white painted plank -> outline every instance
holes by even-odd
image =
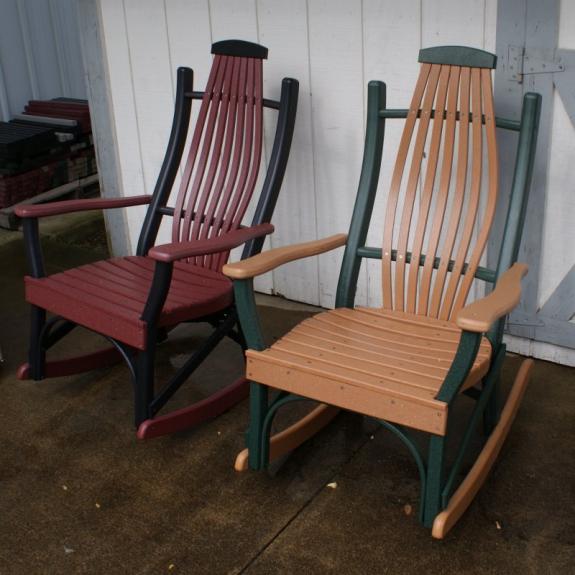
[[[0,60],[2,68],[4,100],[3,108],[8,108],[8,114],[4,111],[5,116],[20,113],[27,102],[32,96],[32,90],[27,67],[24,45],[16,0],[3,0],[2,5],[2,15],[0,19]]]
[[[485,0],[484,17],[484,24],[483,43],[482,48],[487,51],[494,53],[496,53],[497,14],[497,0]]]
[[[508,351],[535,358],[575,367],[575,350],[564,347],[549,344],[506,334],[504,338]]]
[[[211,37],[210,17],[208,0],[192,2],[185,0],[166,0],[166,18],[169,48],[170,70],[173,88],[175,96],[177,68],[183,66],[190,67],[194,73],[194,90],[201,91],[205,88],[212,62],[211,47],[212,42]],[[192,111],[187,141],[184,151],[182,165],[185,164],[200,105],[199,101],[192,101]],[[172,218],[165,217],[159,230],[157,243],[167,242],[171,241]],[[176,196],[180,186],[182,167],[179,172],[176,178],[170,198],[170,205],[174,205]]]
[[[50,5],[46,2],[39,3],[33,0],[19,0],[20,9],[22,17],[26,19],[29,33],[30,48],[38,90],[38,97],[44,99],[56,97],[63,95],[62,86],[58,69],[58,57],[52,27],[47,24],[50,20]]]
[[[82,60],[80,50],[80,43],[78,35],[78,23],[77,4],[75,0],[49,0],[51,17],[54,31],[54,38],[63,80],[63,96],[78,98],[86,98],[86,91],[82,69]]]
[[[27,11],[25,7],[25,3],[21,0],[18,0],[17,4],[19,19],[19,23],[22,34],[22,38],[23,42],[29,79],[33,98],[36,99],[40,97],[36,65],[32,44],[32,36]]]
[[[421,25],[420,2],[416,0],[407,0],[399,3],[394,0],[366,0],[364,4],[364,70],[365,84],[372,80],[380,80],[385,82],[387,87],[387,108],[408,108],[419,71],[417,58],[421,40],[420,35]],[[383,221],[391,177],[404,122],[403,120],[387,120],[386,125],[382,163],[378,191],[368,238],[368,244],[374,247],[381,247],[383,235]],[[379,307],[382,303],[381,272],[381,262],[377,260],[367,260],[368,278],[368,305]]]
[[[482,47],[484,43],[484,0],[435,0],[431,2],[422,2],[422,48],[440,45],[462,45],[476,47]]]
[[[324,237],[337,232],[346,232],[349,227],[360,172],[363,143],[364,104],[363,100],[362,5],[359,0],[347,1],[310,0],[309,6],[310,73],[311,77],[313,139],[315,164],[314,168],[316,197],[318,237]],[[319,264],[320,305],[333,308],[342,254],[342,249],[320,256]],[[366,304],[366,272],[364,267],[360,274],[356,303]]]
[[[143,191],[149,194],[153,192],[157,177],[163,160],[171,126],[174,102],[165,10],[163,2],[152,0],[125,0],[126,27],[128,38],[133,90],[133,102],[139,130],[139,150],[142,166],[144,184]],[[132,242],[135,246],[141,229],[145,208],[130,211],[128,218]]]
[[[118,161],[116,134],[113,121],[112,106],[109,89],[109,78],[102,36],[103,32],[99,4],[94,0],[78,0],[79,26],[83,67],[85,71],[92,124],[92,129],[97,159],[101,193],[107,197],[118,197],[122,195],[121,182]],[[113,251],[116,255],[127,254],[131,251],[124,210],[105,210],[107,232]]]
[[[131,196],[146,192],[140,150],[140,138],[138,120],[136,113],[126,22],[123,2],[115,0],[100,0],[101,19],[104,45],[106,49],[104,56],[108,73],[112,115],[114,119],[115,135],[121,196]],[[137,221],[141,223],[144,211],[137,206],[125,211],[131,252],[135,252],[137,233],[132,230],[137,228]],[[104,188],[103,196],[108,192]]]
[[[225,39],[239,39],[259,43],[259,38],[257,14],[257,8],[255,0],[209,0],[210,7],[212,38],[214,43]],[[249,223],[252,218],[263,180],[267,164],[265,152],[262,156],[260,172],[252,200],[244,218],[244,223]],[[271,293],[273,289],[273,279],[270,273],[255,279],[254,284],[256,290],[265,293]],[[241,255],[241,247],[231,252],[230,261],[237,261]],[[271,248],[269,237],[264,244],[264,250]],[[264,62],[264,78],[266,73],[266,66]]]
[[[261,0],[258,4],[258,22],[261,43],[269,48],[269,59],[264,65],[264,92],[268,98],[280,99],[281,82],[284,77],[291,77],[299,80],[299,95],[295,129],[289,161],[273,220],[276,229],[271,238],[271,245],[275,247],[317,239],[313,162],[314,153],[312,145],[311,116],[311,99],[307,26],[307,1],[299,0],[288,3],[279,3],[275,0]],[[317,256],[278,268],[273,275],[274,291],[289,299],[319,305],[318,267]],[[268,158],[271,151],[277,118],[277,112],[268,112],[266,116],[266,143]]]

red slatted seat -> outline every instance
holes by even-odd
[[[145,349],[145,322],[140,320],[153,278],[154,264],[149,258],[133,256],[97,262],[39,279],[26,276],[26,297],[28,301],[58,315],[64,315],[71,320],[93,330],[111,337],[138,349]],[[214,313],[230,305],[233,300],[232,282],[220,273],[190,263],[176,262],[168,296],[157,325],[165,327]]]

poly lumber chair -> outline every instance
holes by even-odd
[[[262,98],[262,64],[268,53],[265,47],[244,41],[228,40],[212,45],[213,62],[205,92],[193,91],[193,71],[187,67],[178,69],[174,117],[168,146],[153,195],[111,199],[92,199],[19,207],[16,214],[23,219],[30,273],[25,279],[26,299],[32,305],[31,339],[28,362],[19,369],[19,377],[37,379],[78,373],[125,360],[131,372],[135,397],[135,421],[141,439],[179,430],[213,417],[248,395],[249,387],[243,377],[194,405],[156,417],[158,411],[226,335],[245,348],[244,337],[237,325],[232,282],[220,272],[233,248],[244,245],[243,257],[261,252],[264,236],[274,231],[270,222],[284,175],[292,139],[298,98],[298,81],[286,78],[282,81],[280,102]],[[85,210],[116,208],[148,204],[135,256],[109,259],[48,276],[44,272],[38,230],[39,217]],[[196,349],[180,370],[158,391],[154,385],[155,349],[171,329],[182,322],[209,322],[215,329],[200,348]],[[81,357],[46,361],[46,352],[78,325],[103,335],[113,346]],[[266,173],[250,227],[241,225],[257,182],[262,152],[263,106],[278,110],[275,137]],[[193,99],[202,100],[185,165],[182,161]],[[171,244],[155,245],[161,220],[172,217]],[[181,181],[173,207],[167,205],[181,163],[183,168]],[[54,314],[48,321],[46,312]]]
[[[223,268],[224,273],[234,280],[236,303],[247,344],[247,378],[251,381],[248,447],[236,458],[236,469],[260,469],[294,449],[333,418],[339,407],[376,418],[406,443],[417,464],[421,481],[420,519],[440,539],[460,517],[483,482],[505,438],[524,391],[532,362],[524,360],[502,412],[498,404],[500,371],[506,351],[502,339],[505,315],[520,301],[520,282],[528,267],[516,263],[534,157],[541,96],[531,93],[525,95],[520,122],[494,117],[491,76],[497,57],[484,51],[463,47],[436,47],[420,51],[421,69],[409,110],[385,109],[385,83],[369,83],[366,135],[362,171],[349,233],[307,243],[274,249]],[[334,249],[345,245],[334,310],[322,312],[302,322],[266,350],[257,319],[252,286],[254,277],[287,262]],[[498,191],[496,127],[516,131],[519,136],[513,184],[497,268],[491,270],[479,265],[495,213]],[[379,177],[385,121],[390,118],[406,118],[388,194],[381,249],[365,245]],[[377,308],[354,308],[356,285],[362,258],[381,259],[383,307]],[[280,406],[304,398],[321,403],[297,423],[270,437],[271,423]],[[474,430],[482,418],[487,439],[471,470],[454,492]],[[463,434],[453,427],[453,416],[464,393],[476,402]],[[488,297],[466,304],[474,278],[496,285]],[[408,428],[428,434],[428,458],[422,456]],[[445,448],[447,440],[459,442],[455,461],[447,470]],[[268,388],[279,390],[271,399]]]

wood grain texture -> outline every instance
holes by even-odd
[[[146,345],[146,326],[141,317],[148,295],[154,272],[154,261],[144,257],[126,257],[97,262],[38,279],[27,277],[25,281],[27,301],[97,332],[116,339],[138,349],[144,349]],[[177,262],[174,266],[173,276],[168,295],[159,320],[161,326],[175,325],[183,321],[205,316],[231,305],[233,298],[231,282],[221,274],[198,266]]]
[[[457,313],[456,322],[459,327],[466,330],[482,333],[487,332],[494,322],[510,312],[519,302],[521,298],[521,279],[528,273],[528,265],[520,263],[516,263],[500,277],[494,290],[487,296],[471,303],[466,306]]]
[[[270,271],[283,264],[299,259],[327,252],[344,245],[347,239],[347,234],[337,234],[324,239],[278,248],[264,252],[242,261],[225,265],[221,271],[228,277],[234,279],[247,279],[252,278]]]
[[[247,352],[247,376],[250,380],[343,408],[437,434],[444,434],[447,417],[447,405],[434,399],[446,376],[458,346],[460,331],[452,323],[430,318],[421,318],[399,311],[359,308],[354,310],[342,308],[318,314],[304,321],[266,350],[259,352],[251,350]],[[461,389],[466,389],[478,382],[488,370],[491,352],[490,344],[484,339],[471,371]]]

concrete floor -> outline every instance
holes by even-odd
[[[6,358],[0,373],[1,423],[0,428],[0,574],[72,573],[109,574],[338,573],[446,574],[575,573],[575,370],[539,361],[520,411],[494,472],[462,520],[443,542],[434,541],[416,520],[418,493],[417,469],[400,443],[372,422],[346,413],[269,473],[236,473],[232,466],[235,455],[241,448],[248,415],[246,401],[214,421],[193,430],[144,443],[137,441],[131,424],[132,397],[126,368],[122,366],[89,374],[34,383],[15,380],[15,369],[26,358],[27,310],[22,297],[22,276],[26,270],[20,234],[0,233],[0,341]],[[52,271],[104,256],[97,219],[64,228],[58,223],[45,229],[45,255]],[[223,342],[172,405],[184,405],[242,372],[242,356],[231,342]],[[197,326],[176,329],[173,340],[162,346],[157,374],[163,379],[178,366],[206,330]],[[276,307],[276,300],[264,299],[261,306],[264,329],[272,341],[311,312],[298,306]],[[96,337],[80,333],[59,352],[94,349]],[[504,369],[504,386],[511,382],[521,358],[509,356]],[[286,422],[297,414],[286,413]]]

